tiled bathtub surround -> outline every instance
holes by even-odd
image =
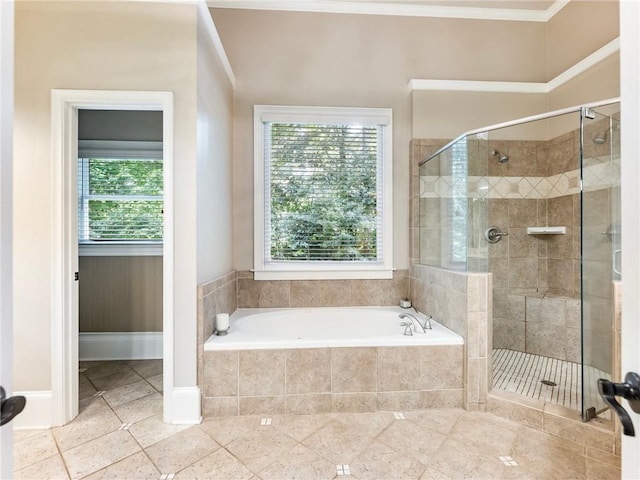
[[[443,405],[462,406],[462,392],[463,346],[352,348],[225,352],[203,352],[203,344],[212,332],[216,313],[225,312],[231,313],[238,308],[269,308],[397,305],[401,299],[409,296],[409,271],[395,271],[392,280],[260,281],[254,281],[252,272],[233,272],[198,287],[199,343],[199,382],[204,394],[203,416],[281,413],[300,413],[412,409]]]
[[[379,306],[398,305],[400,299],[408,297],[409,291],[408,270],[399,270],[394,272],[393,280],[312,280],[308,281],[296,280],[259,281],[253,279],[253,272],[238,272],[238,308],[269,308],[314,307],[367,306]]]
[[[414,264],[411,273],[411,297],[416,308],[420,311],[433,316],[433,318],[465,339],[464,352],[464,407],[469,410],[484,410],[487,392],[490,386],[492,339],[490,334],[492,326],[491,274],[455,272],[423,265]]]
[[[463,383],[463,345],[452,346],[362,347],[272,350],[249,350],[220,352],[204,351],[204,416],[293,413],[300,414],[331,412],[363,412],[381,410],[404,410],[437,407],[453,407],[462,405]]]
[[[197,311],[198,319],[197,323],[198,361],[198,385],[202,387],[204,378],[203,375],[203,349],[204,343],[213,332],[216,313],[233,313],[237,308],[237,273],[233,271],[208,282],[198,285],[197,292]]]

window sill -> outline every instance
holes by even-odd
[[[254,270],[254,280],[334,280],[357,279],[393,279],[393,269],[379,269],[377,270],[337,270],[333,271],[293,270]]]
[[[126,243],[106,243],[79,244],[78,251],[79,256],[163,256],[163,243],[142,243],[138,244]]]

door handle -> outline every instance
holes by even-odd
[[[640,413],[640,375],[635,372],[627,372],[624,383],[615,383],[605,379],[598,379],[597,383],[599,392],[604,401],[613,408],[619,417],[622,424],[624,435],[635,437],[635,431],[631,418],[625,409],[615,398],[617,396],[627,399],[632,410],[636,413]]]
[[[0,426],[4,425],[8,423],[19,414],[22,412],[26,404],[26,400],[24,396],[13,396],[6,399],[6,393],[3,387],[0,386]]]
[[[621,270],[617,268],[618,263],[617,260],[621,258],[621,249],[615,249],[613,253],[613,270],[615,274],[620,275],[622,274]]]

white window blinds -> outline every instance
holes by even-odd
[[[265,214],[267,238],[265,255],[273,261],[376,261],[380,259],[382,239],[378,235],[382,219],[382,154],[381,126],[284,123],[265,122],[265,147],[266,163],[269,167],[270,202],[266,204]]]
[[[380,268],[387,263],[385,243],[391,242],[391,235],[384,231],[390,219],[390,169],[387,124],[364,119],[329,116],[326,120],[315,114],[307,122],[294,115],[288,122],[285,115],[274,119],[266,117],[261,120],[261,170],[263,202],[260,206],[262,259],[261,269],[314,268],[349,268],[356,265]]]
[[[114,242],[154,242],[161,241],[163,237],[163,165],[161,152],[132,153],[116,149],[109,151],[103,150],[80,149],[78,165],[78,219],[79,239],[81,243],[110,241]]]

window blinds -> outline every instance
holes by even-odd
[[[78,167],[78,225],[80,242],[103,241],[158,241],[163,239],[163,164],[162,159],[132,158],[89,158],[79,158]]]
[[[382,230],[383,160],[382,125],[264,122],[265,240],[264,258],[267,262],[304,261],[374,262],[381,260],[383,239]]]

